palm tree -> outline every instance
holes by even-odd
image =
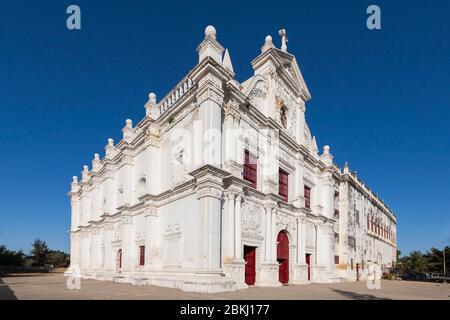
[[[408,257],[406,257],[406,266],[416,272],[426,272],[427,270],[427,260],[425,256],[419,251],[415,250],[416,251],[412,251]]]
[[[45,242],[39,239],[36,239],[32,245],[33,249],[32,248],[31,254],[33,258],[35,264],[41,266],[45,265],[46,262],[48,257],[49,251],[48,247]]]

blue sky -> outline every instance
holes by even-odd
[[[216,27],[219,41],[229,49],[237,79],[243,81],[252,74],[250,61],[257,56],[267,34],[271,34],[278,47],[280,42],[277,32],[282,26],[288,30],[288,50],[296,56],[313,97],[307,108],[307,121],[321,148],[328,143],[338,165],[348,160],[351,168],[392,207],[398,218],[398,245],[403,254],[415,249],[425,250],[433,246],[441,246],[440,241],[450,241],[450,171],[448,163],[450,156],[450,20],[450,1],[305,1],[287,2],[259,1],[242,3],[231,1],[166,1],[153,4],[149,1],[12,1],[2,4],[0,12],[0,129],[2,181],[0,185],[0,243],[12,249],[30,250],[30,243],[36,238],[45,239],[51,248],[69,250],[70,205],[67,196],[72,175],[80,175],[83,163],[89,165],[95,151],[103,155],[108,136],[120,141],[125,119],[141,120],[148,93],[154,91],[161,98],[197,63],[196,47],[202,39],[205,26],[211,23]],[[71,4],[80,5],[82,14],[82,31],[69,31],[66,27],[66,8]],[[371,4],[380,5],[382,13],[382,30],[371,31],[366,28],[366,8]]]

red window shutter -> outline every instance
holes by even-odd
[[[279,194],[287,203],[288,199],[288,173],[281,169],[279,169]]]
[[[306,208],[310,208],[311,194],[311,189],[309,187],[305,186],[304,185],[304,190],[305,206]]]
[[[139,249],[140,254],[139,265],[143,266],[145,263],[145,246],[140,246]]]
[[[251,186],[256,189],[257,187],[257,159],[251,155],[249,151],[245,149],[244,162],[244,180],[251,182]]]

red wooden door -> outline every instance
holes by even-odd
[[[245,281],[247,285],[253,285],[255,284],[256,274],[256,247],[244,246],[244,259],[246,264],[245,265]]]
[[[279,263],[279,281],[283,284],[287,284],[289,281],[289,242],[288,237],[285,231],[281,231],[278,235],[277,240],[278,245],[277,246],[277,260]]]
[[[311,269],[310,265],[311,263],[311,256],[310,254],[306,254],[305,258],[307,266],[308,278],[308,282],[311,278],[311,271],[310,273]]]

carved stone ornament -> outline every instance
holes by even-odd
[[[171,158],[171,183],[172,187],[187,181],[187,176],[186,167],[185,163],[187,155],[187,148],[184,147],[181,142],[173,148]]]
[[[242,232],[245,236],[256,237],[262,237],[262,229],[261,225],[262,213],[264,209],[261,205],[248,201],[244,201],[242,208],[242,215],[241,219],[242,223]]]
[[[219,199],[223,198],[222,197],[222,190],[218,189],[217,188],[208,186],[209,187],[204,187],[200,189],[197,190],[197,198],[199,199],[205,197],[213,197]]]
[[[277,220],[276,222],[277,226],[281,228],[292,232],[295,230],[296,230],[296,222],[295,218],[286,214],[282,212],[278,212],[280,213],[277,216]]]

